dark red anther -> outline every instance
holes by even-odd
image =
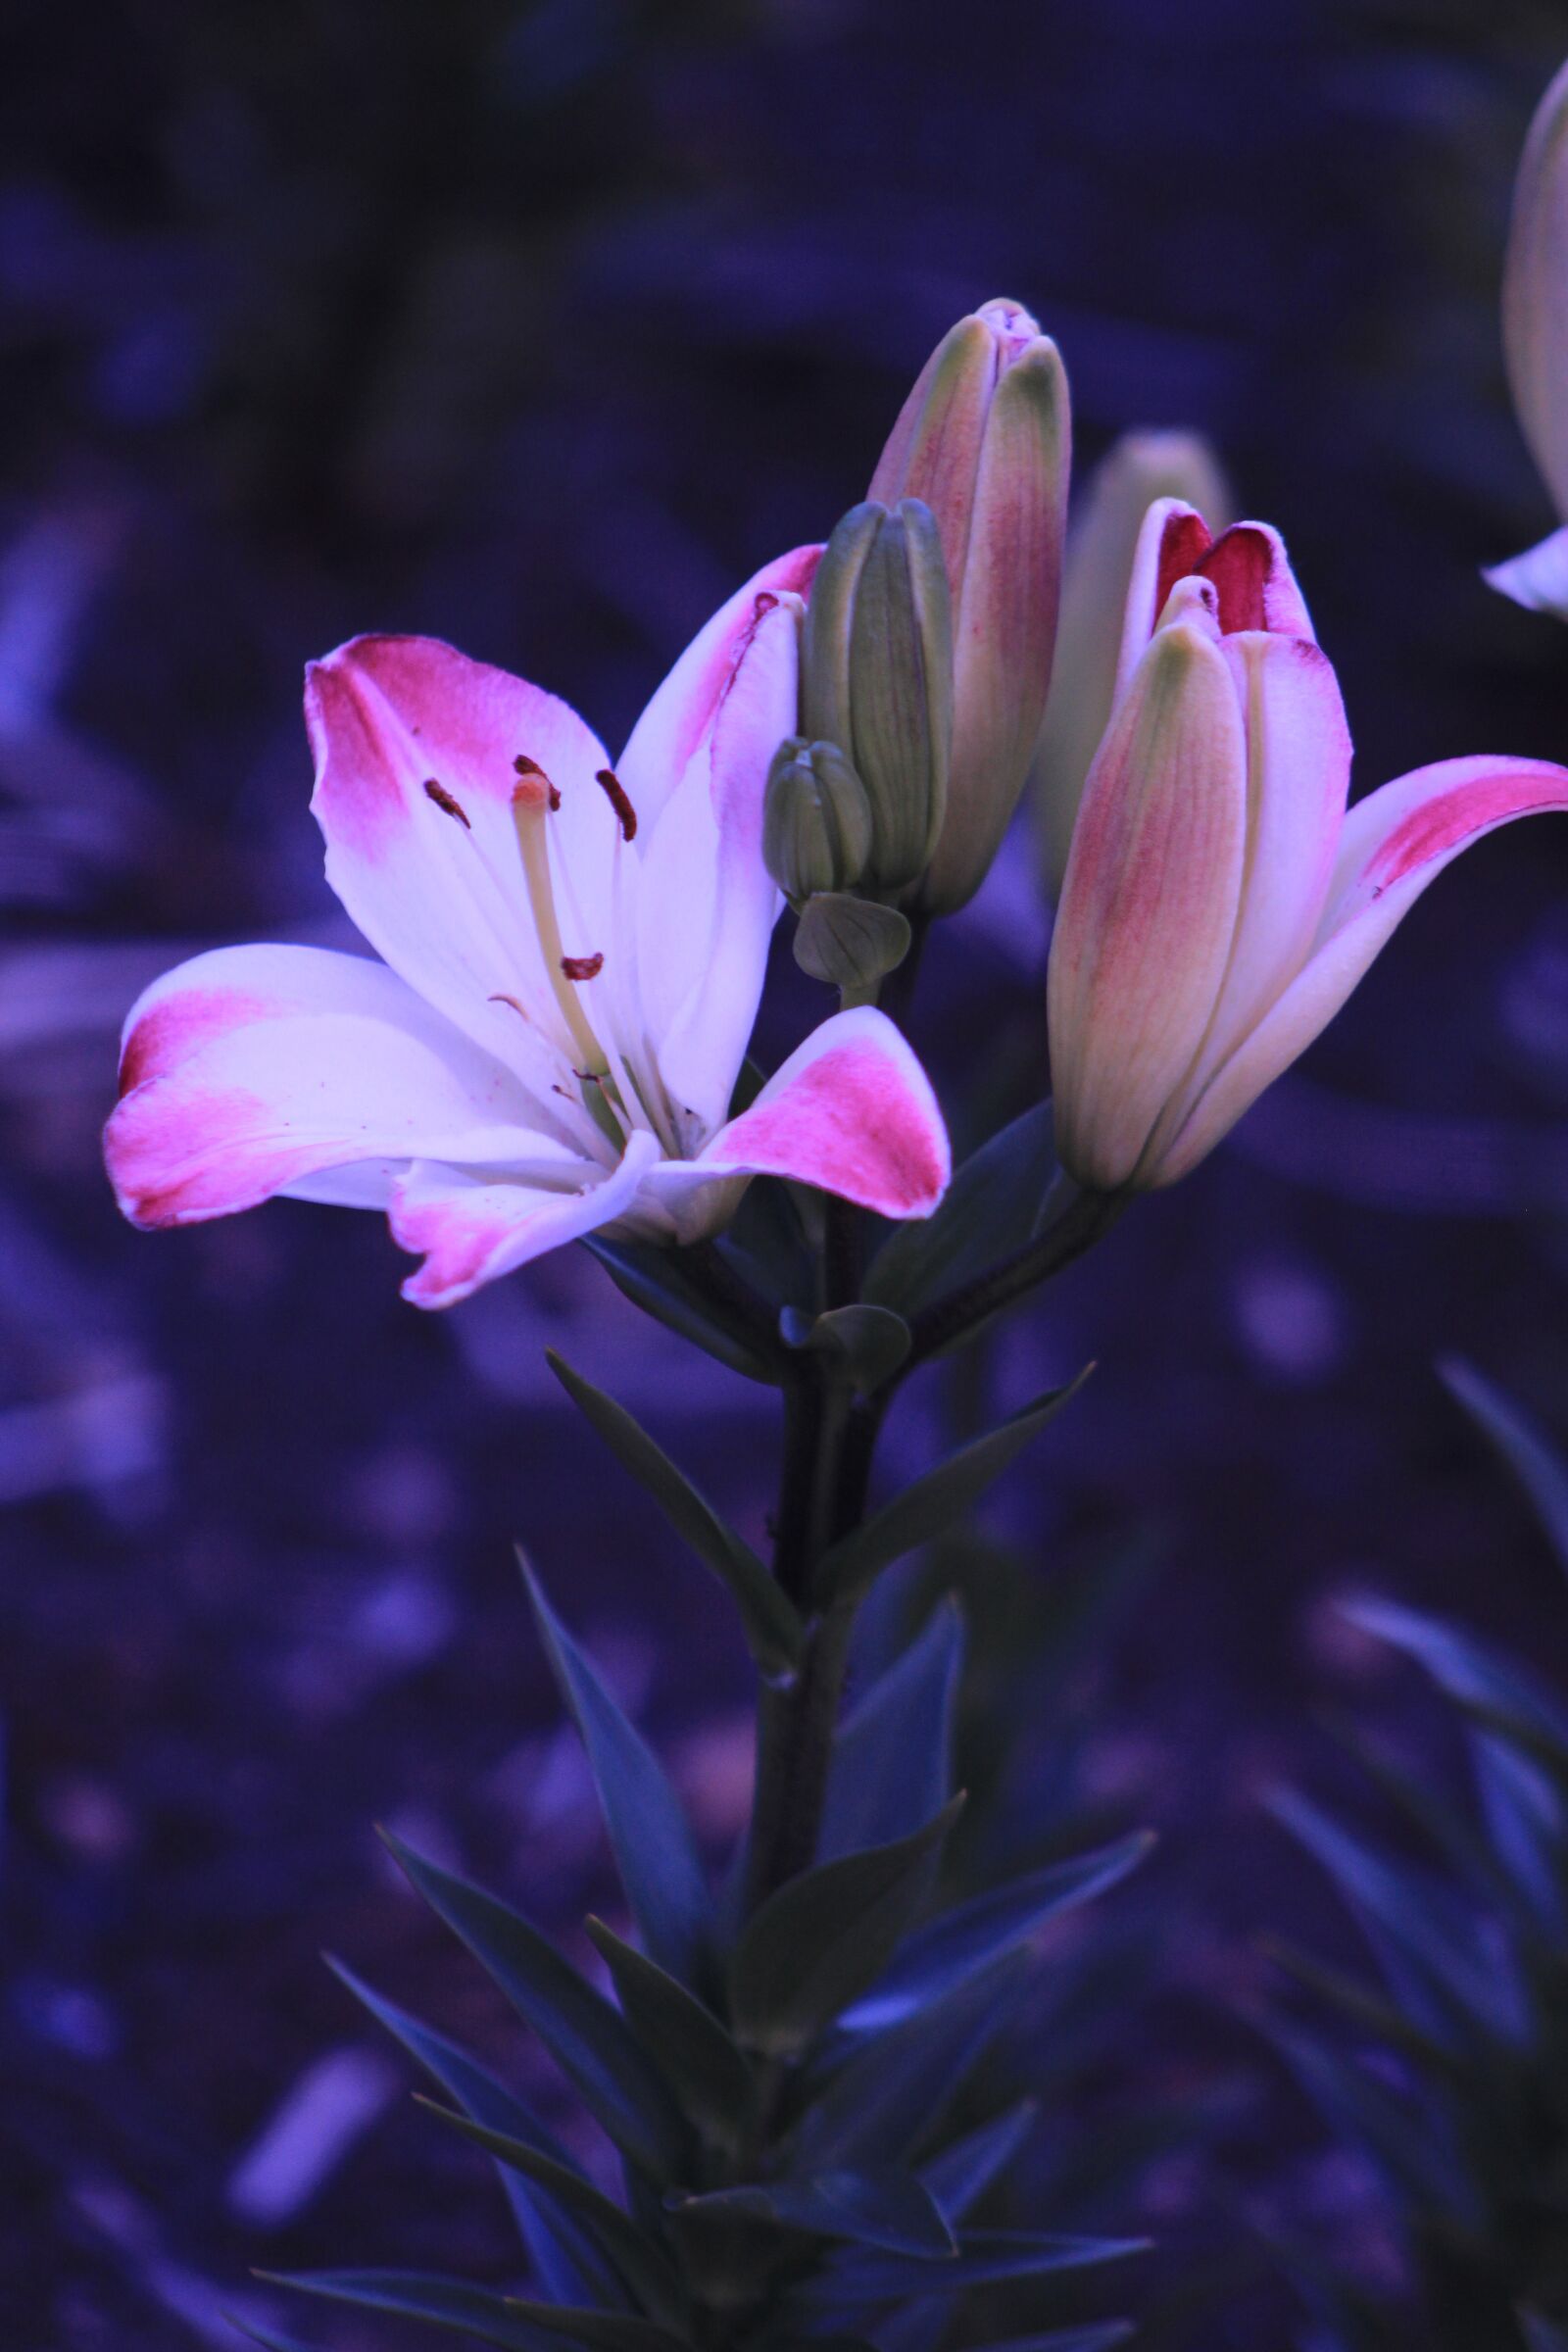
[[[422,789],[428,799],[445,812],[456,819],[466,829],[471,830],[470,821],[461,805],[453,795],[434,778],[429,778],[424,781]]]
[[[619,823],[623,839],[630,842],[636,835],[638,821],[634,808],[622,785],[612,770],[608,767],[597,771],[597,780],[607,794]]]
[[[514,770],[519,777],[536,776],[542,779],[547,787],[549,808],[553,813],[561,808],[561,792],[538,763],[526,755],[518,754],[514,759]]]
[[[604,966],[604,954],[600,952],[587,956],[562,956],[561,967],[565,977],[572,982],[585,982],[597,976]]]

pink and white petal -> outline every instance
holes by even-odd
[[[137,1224],[156,1227],[185,1224],[237,1211],[330,1171],[364,1168],[364,1163],[436,1156],[488,1163],[575,1166],[578,1154],[535,1123],[531,1101],[511,1073],[455,1037],[455,1054],[418,1024],[405,1025],[361,1008],[276,1012],[194,1033],[176,1050],[167,1021],[156,1074],[144,1076],[122,1098],[105,1130],[105,1159],[122,1210]]]
[[[1159,629],[1117,708],[1088,779],[1074,831],[1050,958],[1048,1007],[1058,1152],[1078,1182],[1113,1191],[1132,1176],[1159,1118],[1182,1085],[1203,1046],[1226,973],[1239,913],[1247,829],[1246,741],[1235,686],[1219,643],[1192,620]]]
[[[1484,570],[1483,576],[1489,585],[1524,608],[1568,620],[1568,528],[1562,528],[1520,555]]]
[[[695,1152],[723,1120],[752,1030],[766,965],[769,940],[782,903],[761,856],[761,809],[768,766],[779,742],[797,723],[799,601],[767,593],[739,651],[712,722],[655,826],[637,877],[637,970],[642,1017],[685,1152]]]
[[[1148,510],[1136,541],[1126,596],[1114,697],[1119,703],[1151,640],[1177,579],[1193,575],[1212,543],[1206,523],[1197,510],[1181,498],[1167,497],[1155,500]]]
[[[327,878],[359,929],[397,973],[467,1034],[518,1069],[538,1064],[526,1024],[503,998],[518,999],[546,1036],[567,1044],[528,910],[511,806],[518,757],[542,767],[562,796],[553,826],[592,923],[609,920],[608,883],[616,822],[595,774],[608,761],[604,747],[570,708],[543,690],[429,639],[371,635],[352,641],[308,669],[305,711],[318,770],[313,807],[325,837]],[[566,940],[566,953],[592,955],[604,942]],[[604,904],[591,896],[602,873]]]
[[[1313,947],[1335,869],[1348,791],[1351,745],[1335,670],[1313,642],[1301,636],[1249,631],[1220,640],[1244,714],[1248,766],[1248,840],[1245,876],[1230,961],[1203,1052],[1184,1091],[1187,1105],[1296,975]],[[1179,1102],[1170,1114],[1178,1125],[1185,1106]]]
[[[1299,975],[1208,1084],[1159,1163],[1157,1182],[1170,1183],[1197,1165],[1253,1102],[1298,1056],[1339,1011],[1410,906],[1441,870],[1476,839],[1516,817],[1568,808],[1568,769],[1548,762],[1480,758],[1442,762],[1392,782],[1357,804],[1346,820],[1335,879],[1314,951]]]
[[[760,599],[807,595],[822,551],[819,544],[796,549],[761,567],[703,627],[655,693],[632,731],[615,771],[633,807],[641,834],[647,839],[711,726],[760,616]]]
[[[937,1207],[951,1178],[951,1151],[943,1116],[924,1069],[894,1023],[875,1008],[862,1007],[835,1014],[811,1034],[764,1086],[751,1107],[715,1134],[696,1162],[699,1170],[731,1175],[774,1175],[808,1183],[892,1218],[927,1216]],[[678,1182],[685,1173],[679,1166],[668,1171]]]
[[[1197,569],[1215,584],[1219,594],[1221,629],[1228,634],[1256,629],[1316,642],[1313,626],[1279,532],[1269,524],[1244,520],[1228,527],[1204,554]]]
[[[566,1189],[482,1179],[457,1168],[419,1165],[395,1186],[389,1221],[395,1239],[404,1250],[422,1254],[424,1263],[402,1286],[402,1296],[416,1305],[434,1309],[454,1304],[483,1285],[555,1249],[613,1222],[631,1206],[660,1148],[649,1134],[634,1134],[617,1168]]]

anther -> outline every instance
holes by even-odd
[[[447,814],[455,818],[466,829],[471,831],[470,821],[464,808],[454,796],[434,778],[426,778],[422,787],[425,796]]]
[[[561,967],[564,976],[573,983],[589,981],[596,977],[603,968],[605,957],[601,951],[586,956],[562,956]]]
[[[548,805],[552,812],[560,808],[562,796],[559,789],[548,777],[538,763],[526,755],[517,754],[513,762],[514,772],[521,778],[537,778],[544,784],[548,797]]]
[[[618,821],[623,839],[629,843],[636,835],[638,822],[636,811],[624,788],[612,770],[607,767],[597,771],[596,779],[608,796]]]

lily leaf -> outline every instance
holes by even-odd
[[[1568,1464],[1531,1416],[1464,1359],[1448,1358],[1438,1367],[1446,1385],[1486,1436],[1522,1486],[1561,1565],[1568,1571]]]
[[[708,1883],[686,1813],[657,1757],[612,1697],[591,1662],[551,1610],[536,1578],[519,1554],[524,1581],[564,1698],[584,1742],[625,1894],[651,1955],[674,1976],[688,1982],[699,1973],[708,1948],[712,1914]]]
[[[666,2257],[640,2231],[625,2211],[570,2168],[554,2161],[526,2143],[420,2096],[418,2103],[430,2114],[475,2143],[503,2165],[547,2188],[591,2230],[642,2310],[661,2323],[679,2331],[687,2318],[681,2285]]]
[[[778,1385],[784,1376],[783,1360],[764,1345],[760,1329],[715,1298],[688,1270],[676,1250],[609,1239],[598,1233],[583,1237],[583,1245],[602,1263],[622,1295],[650,1315],[732,1370],[765,1385]]]
[[[957,1605],[950,1598],[936,1609],[918,1636],[857,1705],[835,1738],[819,1849],[824,1858],[909,1834],[936,1812],[950,1795],[954,1711],[963,1647],[963,1625]]]
[[[994,1264],[1034,1240],[1057,1165],[1053,1145],[1052,1107],[1049,1100],[1030,1108],[967,1157],[956,1170],[942,1203],[930,1218],[900,1224],[878,1253],[864,1283],[866,1298],[908,1314],[974,1281]]]
[[[910,1937],[885,1974],[842,2019],[847,2028],[860,2031],[890,2025],[930,2002],[1027,1940],[1054,1915],[1095,1897],[1119,1882],[1147,1856],[1155,1841],[1150,1833],[1138,1832],[1089,1854],[1046,1866],[946,1911]]]
[[[816,1582],[818,1605],[857,1600],[885,1568],[960,1518],[1081,1387],[1091,1367],[1070,1384],[1049,1394],[963,1447],[906,1489],[861,1526],[830,1548],[819,1563]]]
[[[803,2301],[825,2309],[898,2301],[908,2295],[949,2294],[977,2286],[1117,2262],[1148,2251],[1148,2240],[1121,2240],[1022,2231],[993,2230],[971,2232],[960,2243],[956,2257],[945,2263],[923,2262],[898,2255],[859,2252],[828,2257],[818,2273],[798,2289]]]
[[[372,2270],[353,2270],[288,2274],[260,2273],[270,2282],[321,2298],[426,2323],[504,2348],[502,2352],[539,2352],[550,2337],[511,2309],[504,2296],[437,2275]]]
[[[460,2047],[381,1997],[329,1955],[327,1963],[352,1994],[475,2122],[532,2148],[558,2166],[575,2169],[563,2147],[523,2103]],[[570,2201],[556,2198],[546,2186],[503,2168],[502,2179],[533,2267],[550,2294],[570,2301],[617,2302],[624,2295],[616,2274],[572,2211]]]
[[[961,2221],[1010,2160],[1037,2122],[1037,2103],[1027,2098],[947,2147],[921,2168],[919,2178],[951,2224]]]
[[[523,1917],[482,1890],[414,1854],[402,1841],[384,1831],[382,1836],[414,1885],[478,1959],[524,2021],[532,2027],[607,2133],[637,2167],[662,2180],[679,2166],[685,2133],[664,2084],[619,2016]]]
[[[748,1641],[760,1668],[768,1675],[787,1671],[797,1662],[805,1634],[800,1616],[756,1552],[727,1524],[626,1409],[576,1373],[552,1349],[546,1358],[564,1389],[623,1465],[646,1488],[677,1533],[699,1558],[728,1588],[740,1610]]]
[[[678,2200],[684,2218],[742,2219],[789,2230],[926,2259],[947,2259],[956,2254],[957,2245],[936,2201],[912,2175],[893,2167],[875,2171],[834,2171],[740,2186]]]
[[[610,1968],[623,2015],[634,2035],[662,2068],[686,2116],[709,2142],[720,2148],[735,2149],[749,2132],[755,2118],[756,2087],[750,2065],[716,2016],[684,1985],[618,1937],[599,1919],[589,1918],[586,1931]]]
[[[784,1885],[761,1905],[744,1930],[729,1970],[731,2015],[741,2041],[771,2056],[797,2052],[876,1978],[933,1891],[943,1842],[963,1801],[958,1796],[913,1836],[821,1863]]]

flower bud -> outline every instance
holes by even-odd
[[[763,805],[763,858],[769,872],[796,907],[815,894],[846,891],[860,879],[871,848],[872,820],[869,799],[856,769],[834,743],[794,737],[782,741],[770,766]]]
[[[1563,67],[1541,100],[1531,124],[1517,175],[1502,287],[1502,327],[1509,381],[1521,429],[1555,505],[1559,525],[1568,525],[1568,68]],[[1490,584],[1525,607],[1568,618],[1568,529],[1559,528],[1541,544],[1484,573]]]
[[[1087,774],[1111,715],[1135,549],[1148,509],[1161,498],[1176,497],[1204,514],[1216,535],[1232,520],[1233,502],[1217,459],[1204,437],[1182,431],[1128,432],[1099,466],[1068,538],[1055,662],[1046,714],[1031,771],[1030,790],[1049,897],[1058,900],[1072,832]]]
[[[811,898],[803,907],[793,946],[797,962],[807,973],[839,989],[849,999],[872,1003],[879,983],[907,954],[911,937],[909,920],[897,908],[846,893],[824,893]]]
[[[956,324],[934,353],[906,401],[872,479],[872,499],[920,498],[934,514],[946,561],[953,612],[954,706],[952,760],[946,820],[917,899],[926,912],[951,911],[969,900],[989,869],[1022,790],[1046,703],[1055,635],[1070,452],[1069,403],[1065,374],[1055,346],[1018,305],[997,300]]]
[[[947,577],[935,522],[921,502],[907,498],[893,512],[871,501],[850,511],[831,535],[808,606],[802,678],[802,719],[808,737],[839,746],[863,785],[871,812],[871,843],[860,878],[867,891],[891,895],[908,887],[924,870],[940,833],[946,808],[952,725],[952,634]]]

